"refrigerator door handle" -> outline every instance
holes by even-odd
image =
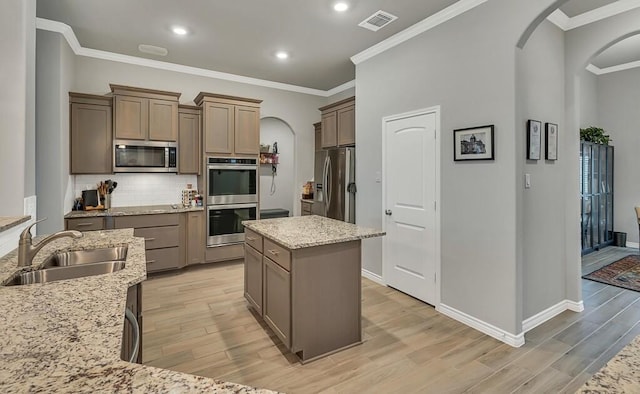
[[[327,155],[323,164],[323,176],[322,180],[324,189],[324,216],[326,217],[328,214],[328,208],[329,200],[328,193],[329,189],[328,180],[328,162],[329,158],[328,155]]]
[[[327,192],[327,203],[325,206],[327,211],[327,215],[328,217],[328,212],[331,205],[332,197],[332,165],[331,160],[329,156],[327,156],[327,187],[328,185]]]
[[[348,148],[345,151],[345,162],[344,197],[344,221],[349,223],[350,219],[350,202],[349,204],[350,199],[349,192],[350,194],[349,188],[351,177],[350,169],[351,157],[351,152]]]

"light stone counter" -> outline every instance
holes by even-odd
[[[125,216],[140,215],[155,214],[178,213],[196,211],[203,211],[204,207],[200,206],[194,207],[184,207],[180,204],[177,204],[177,208],[174,208],[170,205],[135,206],[125,207],[116,207],[106,210],[74,211],[67,213],[64,217],[65,219],[93,217],[116,216]]]
[[[301,216],[250,221],[243,221],[243,225],[261,235],[274,241],[291,250],[324,245],[340,243],[381,236],[385,235],[385,232],[315,215]]]
[[[598,372],[577,391],[580,393],[640,393],[640,336],[637,336],[630,344],[625,347]]]
[[[4,231],[16,226],[29,220],[30,220],[30,216],[19,216],[15,217],[0,217],[0,232]]]
[[[0,286],[0,393],[42,392],[149,392],[268,393],[272,392],[197,376],[121,361],[120,354],[127,288],[144,280],[146,276],[144,239],[133,237],[133,229],[118,230],[87,232],[84,237],[76,240],[65,238],[57,240],[44,247],[34,258],[34,265],[23,270],[38,268],[50,254],[59,251],[128,245],[128,250],[125,269],[115,273],[48,283],[18,286]],[[5,283],[17,270],[17,252],[13,251],[0,259],[0,282]]]

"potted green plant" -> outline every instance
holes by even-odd
[[[606,132],[601,128],[592,126],[587,128],[580,128],[580,139],[585,141],[594,143],[599,144],[608,145],[611,140],[610,136],[604,133]]]

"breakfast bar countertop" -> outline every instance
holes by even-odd
[[[80,239],[63,238],[50,242],[35,256],[32,267],[24,267],[24,271],[40,268],[50,254],[65,251],[129,245],[124,269],[114,273],[39,284],[16,286],[0,286],[0,371],[0,393],[27,392],[162,392],[255,393],[272,393],[270,391],[183,373],[127,362],[120,359],[125,307],[128,288],[146,279],[146,264],[144,239],[133,236],[133,229],[86,232]],[[15,250],[0,258],[0,283],[6,283],[17,270],[17,251]]]
[[[72,211],[68,213],[63,217],[66,219],[111,216],[130,216],[137,215],[158,214],[177,213],[197,211],[204,211],[204,206],[189,207],[185,207],[180,204],[175,204],[176,208],[171,205],[130,206],[126,207],[113,207],[107,210]]]
[[[244,226],[267,238],[272,240],[291,250],[352,241],[375,237],[383,236],[386,232],[316,215],[290,217],[250,221],[242,221]]]
[[[17,216],[13,217],[0,217],[0,232],[4,231],[30,220],[31,216]]]

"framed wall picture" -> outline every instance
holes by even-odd
[[[551,123],[545,123],[545,146],[546,144],[545,159],[548,160],[557,160],[558,148],[558,125]]]
[[[494,125],[483,126],[454,130],[454,161],[480,160],[494,160]]]
[[[527,125],[527,160],[539,160],[541,156],[541,122],[536,120],[528,120]]]

